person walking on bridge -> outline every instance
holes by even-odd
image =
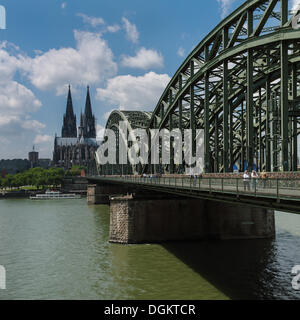
[[[244,187],[244,191],[250,191],[250,176],[248,171],[247,169],[244,173],[243,177]]]
[[[260,178],[262,181],[262,185],[264,190],[266,188],[267,176],[267,174],[265,170],[263,170],[264,171],[260,174]]]
[[[252,185],[251,183],[252,190],[254,190],[256,188],[257,184],[257,180],[259,177],[256,171],[254,169],[251,174]]]

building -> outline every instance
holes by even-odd
[[[0,175],[3,179],[7,174],[15,174],[20,173],[32,168],[39,167],[46,169],[50,168],[51,166],[51,159],[43,159],[39,158],[39,152],[36,151],[34,145],[32,151],[28,152],[28,158],[26,159],[0,159]]]
[[[28,159],[10,159],[12,160],[6,159],[1,159],[0,162],[0,170],[2,177],[6,175],[7,174],[14,174],[25,171],[29,169],[30,169],[30,163]]]
[[[84,113],[81,113],[79,126],[77,131],[76,116],[74,113],[70,85],[67,100],[66,112],[63,118],[63,123],[61,137],[55,136],[54,142],[53,163],[56,166],[68,169],[75,165],[87,166],[89,170],[95,169],[95,160],[94,158],[95,152],[99,146],[96,140],[96,120],[92,112],[92,109],[89,88],[88,86]]]
[[[51,167],[52,161],[51,159],[45,158],[41,159],[41,157],[38,161],[38,167],[40,167],[44,169],[49,169]]]
[[[28,159],[30,163],[30,167],[33,168],[37,166],[38,166],[39,158],[39,153],[35,151],[35,149],[33,145],[33,150],[28,153]]]

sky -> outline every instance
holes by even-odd
[[[187,1],[177,0],[65,0],[0,0],[0,4],[6,8],[6,30],[0,29],[0,159],[25,158],[34,145],[41,158],[52,158],[53,144],[55,134],[60,135],[66,104],[68,85],[71,85],[73,103],[78,122],[81,110],[84,110],[87,84],[90,88],[93,111],[97,119],[97,129],[99,138],[112,109],[153,111],[163,91],[173,75],[194,47],[228,14],[242,4],[244,0],[191,0]],[[295,4],[296,0],[289,0]]]

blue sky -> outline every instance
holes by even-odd
[[[84,0],[25,0],[0,0],[0,4],[6,8],[7,29],[0,32],[0,158],[25,158],[34,144],[42,157],[52,157],[53,141],[56,132],[60,136],[63,116],[66,104],[67,86],[71,83],[74,107],[78,119],[81,111],[84,107],[87,84],[91,87],[92,107],[97,119],[99,133],[101,131],[111,110],[118,108],[132,110],[153,110],[169,80],[189,53],[216,24],[228,13],[243,3],[242,0],[181,1],[177,0]]]

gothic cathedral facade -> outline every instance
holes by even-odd
[[[96,140],[96,119],[92,112],[91,102],[89,88],[88,86],[84,114],[81,112],[80,119],[80,124],[77,131],[76,116],[74,113],[70,85],[67,100],[66,112],[63,118],[63,123],[61,137],[55,136],[53,158],[53,164],[58,167],[62,167],[68,169],[75,165],[86,166],[90,172],[95,168],[95,153],[99,146],[98,142]]]

